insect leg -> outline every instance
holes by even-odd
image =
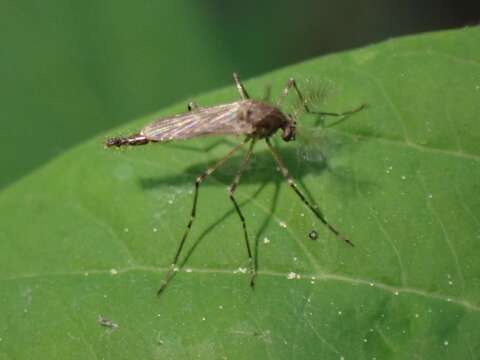
[[[312,111],[308,106],[307,102],[304,97],[300,91],[294,78],[290,78],[287,83],[286,87],[284,89],[277,102],[277,106],[280,106],[283,101],[288,94],[290,89],[293,87],[299,98],[302,104],[304,109],[307,113],[320,115],[337,116],[344,116],[352,114],[357,112],[365,108],[367,104],[362,104],[354,109],[338,113],[334,112],[324,112]]]
[[[195,187],[194,198],[189,222],[179,245],[177,249],[169,270],[162,281],[159,290],[157,291],[157,295],[160,295],[167,285],[173,276],[176,270],[176,266],[180,255],[189,233],[194,221],[196,217],[196,211],[198,196],[198,192],[200,184],[210,175],[221,166],[250,139],[247,138],[241,143],[237,145],[223,158],[210,167],[199,176],[195,179]]]
[[[249,99],[249,96],[239,77],[237,73],[235,73],[234,71],[233,76],[237,89],[239,92],[242,99],[243,100]]]
[[[287,169],[279,155],[273,147],[269,139],[270,138],[266,138],[266,142],[272,154],[275,161],[279,167],[282,174],[295,192],[300,198],[310,209],[321,222],[334,234],[339,238],[344,241],[349,245],[354,246],[352,242],[347,238],[342,235],[335,227],[328,222],[316,207],[312,206],[296,185],[292,178],[289,174]]]
[[[234,193],[240,181],[240,177],[246,169],[251,157],[256,140],[254,139],[250,142],[250,146],[243,159],[240,167],[232,183],[229,187],[229,195],[230,199],[233,203],[236,211],[241,221],[249,260],[250,271],[251,273],[250,285],[253,289],[255,280],[256,274],[255,264],[254,264],[248,235],[246,223],[245,219],[235,198],[234,197]]]
[[[188,103],[187,106],[188,111],[192,111],[199,110],[200,108],[200,106],[196,103],[192,101]]]

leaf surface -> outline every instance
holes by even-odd
[[[261,96],[268,83],[278,95],[289,77],[306,78],[329,84],[332,90],[322,105],[324,111],[340,111],[368,102],[369,108],[342,121],[323,119],[327,125],[322,131],[313,116],[303,116],[299,121],[313,142],[276,143],[293,177],[329,220],[352,239],[356,247],[347,247],[320,224],[283,180],[263,143],[258,146],[253,162],[236,190],[258,258],[257,286],[253,292],[248,286],[247,259],[241,224],[227,196],[227,187],[234,177],[242,155],[235,156],[201,186],[197,217],[184,253],[188,258],[160,299],[155,294],[188,222],[195,177],[230,150],[239,138],[203,138],[185,142],[143,146],[120,151],[104,150],[102,135],[73,149],[0,193],[0,307],[0,358],[62,358],[291,359],[385,359],[424,358],[447,359],[477,359],[480,355],[480,261],[480,142],[480,47],[479,27],[408,37],[295,65],[244,83],[251,94]],[[113,136],[136,131],[154,118],[183,111],[187,104],[180,104],[108,133]],[[238,98],[233,86],[195,99],[203,107]],[[100,326],[99,315],[112,321],[116,327]],[[307,235],[313,228],[320,234],[314,242]]]

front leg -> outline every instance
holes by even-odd
[[[363,109],[368,105],[363,104],[353,109],[338,113],[336,112],[326,112],[312,111],[309,107],[306,100],[303,95],[300,91],[294,78],[290,78],[287,83],[284,89],[277,102],[277,106],[280,106],[285,98],[288,94],[290,89],[293,87],[298,96],[305,111],[310,114],[322,115],[333,116],[344,116],[352,114],[357,112]]]

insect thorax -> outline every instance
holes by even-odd
[[[246,118],[245,120],[251,123],[253,127],[253,131],[251,136],[258,138],[263,138],[271,136],[279,129],[284,129],[288,126],[290,122],[286,115],[281,110],[276,107],[266,103],[258,101],[249,101],[246,105],[239,110],[244,113],[243,118],[246,114]]]

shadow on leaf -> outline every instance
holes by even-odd
[[[269,215],[265,217],[254,237],[254,266],[258,270],[258,259],[259,245],[262,235],[271,222],[279,199],[281,186],[286,186],[287,182],[277,168],[271,153],[267,150],[261,150],[254,153],[249,167],[240,180],[240,185],[245,184],[259,184],[258,189],[247,199],[240,202],[238,206],[242,207],[259,196],[268,183],[275,183],[275,189],[269,205]],[[297,148],[283,148],[279,151],[291,175],[310,201],[316,208],[320,209],[311,193],[303,182],[303,178],[310,174],[320,175],[325,171],[333,173],[339,182],[353,182],[348,176],[349,172],[337,167],[332,171],[328,164],[327,158],[322,153],[313,161],[309,158],[301,156]],[[140,185],[143,190],[149,190],[164,186],[186,183],[192,183],[192,189],[196,177],[201,174],[210,166],[222,158],[218,157],[207,162],[197,163],[188,167],[179,174],[168,176],[140,179]],[[199,189],[206,185],[219,182],[226,185],[232,183],[244,154],[241,153],[232,157],[221,167],[211,175],[217,182],[210,182],[208,176]],[[210,224],[198,237],[186,252],[185,256],[179,262],[181,268],[185,265],[196,249],[212,230],[228,218],[236,213],[234,206]],[[231,143],[227,140],[220,140],[202,150],[208,152],[219,144]],[[200,150],[181,144],[172,144],[173,146],[185,150],[198,151]],[[372,188],[372,184],[364,182],[359,183],[357,178],[357,186]],[[241,236],[241,223],[239,219],[239,236]],[[218,191],[225,191],[225,198],[228,199],[226,188]],[[347,194],[355,196],[355,191],[349,192]],[[314,149],[321,152],[320,148]],[[251,239],[253,234],[249,232]]]

